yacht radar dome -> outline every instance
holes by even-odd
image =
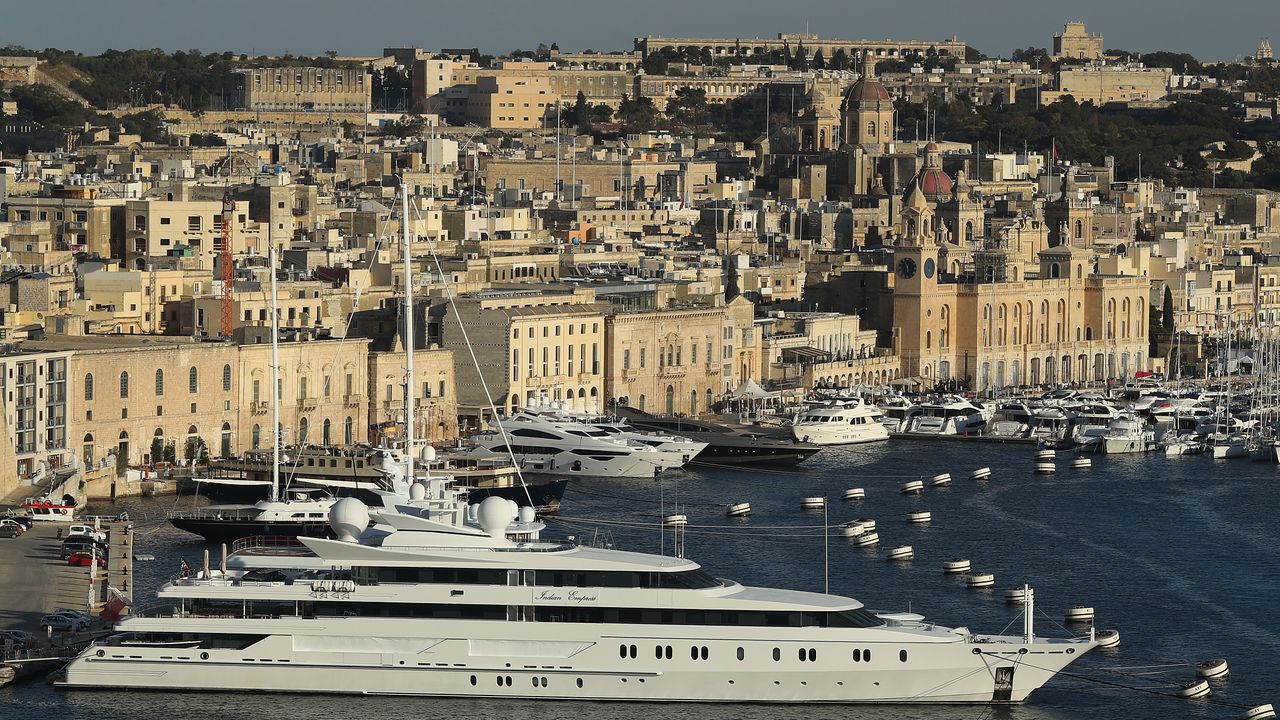
[[[437,455],[436,449],[430,445],[424,445],[419,452],[419,459],[423,462],[428,464],[435,462]]]
[[[345,497],[336,501],[330,508],[328,521],[338,540],[349,543],[357,543],[360,535],[369,527],[369,512],[367,507],[358,499],[351,497]]]
[[[427,489],[425,484],[421,482],[414,482],[409,489],[409,499],[412,501],[423,501],[427,496]]]
[[[519,508],[518,519],[519,522],[524,524],[533,523],[536,519],[536,510],[531,506],[522,506]]]
[[[495,496],[490,496],[481,502],[476,513],[478,523],[482,529],[494,538],[502,538],[514,517],[510,504],[506,499]]]

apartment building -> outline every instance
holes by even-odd
[[[236,69],[240,109],[254,111],[335,112],[367,112],[370,108],[372,80],[364,69],[346,68],[328,68],[280,66]]]

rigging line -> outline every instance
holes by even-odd
[[[810,474],[806,471],[783,470],[768,468],[753,468],[735,464],[721,464],[699,461],[696,458],[689,463],[694,467],[687,469],[696,469],[696,467],[708,467],[741,471],[763,473],[773,473],[785,475],[805,475]]]
[[[693,525],[687,526],[702,529],[748,531],[771,529],[797,530],[804,529],[816,531],[836,529],[843,527],[843,523],[821,525],[760,525],[750,526],[712,525],[701,526]],[[599,519],[561,514],[554,517],[562,519],[610,525],[652,527],[652,522]]]
[[[483,390],[493,419],[515,468],[516,474],[530,506],[535,505],[519,464],[515,457],[509,436],[499,416],[491,391],[482,371],[465,325],[458,314],[455,298],[449,283],[445,279],[445,275],[435,248],[435,240],[428,234],[427,239],[428,249],[435,265],[449,306],[453,309],[456,321]],[[412,205],[418,219],[422,219],[422,214],[418,202]],[[413,278],[405,277],[406,287]],[[478,172],[479,160],[477,156],[476,172]],[[405,223],[410,220],[406,216]]]

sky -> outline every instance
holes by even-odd
[[[1190,53],[1205,61],[1251,55],[1261,39],[1269,39],[1280,54],[1280,0],[946,0],[643,0],[466,0],[457,3],[426,0],[6,0],[0,4],[0,44],[40,49],[51,47],[94,54],[109,48],[194,49],[243,53],[313,55],[332,49],[343,55],[379,55],[383,47],[477,47],[492,55],[557,42],[564,51],[631,49],[634,36],[711,37],[770,37],[779,32],[813,32],[823,37],[849,39],[943,39],[955,35],[986,54],[1006,56],[1019,47],[1047,47],[1066,20],[1083,20],[1091,32],[1104,34],[1106,47],[1143,52],[1162,50]]]

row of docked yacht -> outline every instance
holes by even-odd
[[[1018,704],[1097,643],[1093,638],[1055,639],[1036,637],[1028,608],[1021,635],[997,635],[935,625],[917,614],[872,612],[855,599],[823,593],[753,587],[715,577],[689,559],[586,546],[575,541],[547,539],[532,510],[493,496],[474,506],[440,478],[413,483],[406,495],[382,494],[380,507],[371,508],[354,498],[343,498],[327,510],[332,537],[240,544],[222,564],[173,577],[159,589],[155,610],[137,612],[116,625],[114,633],[85,647],[65,669],[59,687],[195,691],[295,692],[636,701]]]

